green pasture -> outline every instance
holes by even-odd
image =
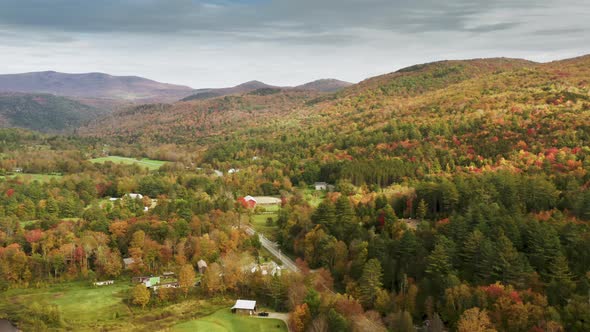
[[[226,308],[218,311],[211,315],[195,320],[188,321],[174,326],[171,330],[175,332],[203,331],[210,332],[240,332],[244,331],[271,332],[279,332],[288,331],[285,324],[282,320],[259,318],[236,314],[232,314],[230,310]]]
[[[70,282],[41,288],[11,289],[0,293],[0,317],[6,317],[16,321],[26,318],[18,316],[24,313],[23,308],[56,306],[65,325],[60,329],[75,331],[143,331],[147,329],[159,331],[168,331],[180,322],[198,319],[212,314],[224,308],[230,308],[233,299],[223,299],[215,298],[204,300],[193,294],[183,301],[163,306],[155,306],[149,305],[144,309],[134,306],[130,306],[125,302],[126,294],[134,286],[127,280],[118,280],[112,285],[96,287],[87,282]]]
[[[106,157],[102,157],[89,160],[94,163],[104,163],[109,161],[114,163],[121,164],[128,164],[126,165],[136,164],[140,166],[146,167],[151,170],[156,170],[166,163],[166,161],[156,160],[146,158],[138,159],[116,156],[110,156]]]

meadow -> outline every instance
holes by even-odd
[[[171,331],[287,331],[283,321],[268,319],[261,319],[232,315],[229,310],[235,299],[213,298],[202,301],[198,295],[189,295],[188,299],[181,302],[162,306],[149,306],[145,309],[126,304],[127,293],[133,285],[126,279],[118,279],[114,285],[95,287],[88,282],[69,282],[46,287],[22,289],[10,289],[0,294],[0,318],[5,317],[9,319],[23,318],[22,316],[35,316],[34,311],[40,308],[55,308],[59,313],[61,326],[49,326],[56,330],[95,331],[141,331],[145,329]]]
[[[106,157],[102,157],[89,160],[94,163],[104,163],[109,161],[114,163],[121,164],[136,164],[140,166],[146,167],[151,170],[156,170],[166,163],[166,161],[156,160],[146,158],[138,159],[116,156],[110,156]]]
[[[280,332],[287,331],[286,325],[283,321],[276,319],[267,319],[234,314],[231,313],[230,309],[225,308],[214,313],[214,314],[195,320],[188,321],[174,326],[170,331],[177,332],[201,331],[214,332],[233,332],[248,331],[271,332]]]

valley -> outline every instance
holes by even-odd
[[[194,89],[132,77],[80,76],[74,85],[54,90],[48,80],[62,77],[54,73],[36,74],[35,85],[12,84],[23,91],[0,94],[0,124],[0,160],[0,316],[25,331],[137,331],[147,329],[172,331],[588,331],[590,263],[590,56],[546,63],[506,58],[443,61],[413,66],[353,84],[334,80],[322,80],[294,87],[278,87],[255,81],[225,89]],[[116,98],[118,107],[104,111],[79,99]],[[256,301],[255,309],[240,308],[237,300]],[[0,76],[0,88],[9,85],[10,77]],[[119,87],[106,89],[104,80]]]

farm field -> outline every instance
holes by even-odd
[[[278,214],[257,214],[252,216],[251,220],[253,228],[258,232],[259,232],[266,236],[269,240],[275,241],[276,239],[277,233],[279,229],[276,223]],[[267,222],[268,217],[274,221],[270,226]]]
[[[115,163],[128,164],[137,164],[148,168],[151,170],[156,170],[166,163],[166,161],[156,160],[145,158],[140,159],[140,160],[132,158],[116,156],[111,156],[107,157],[102,157],[89,160],[94,163],[104,163],[108,161]]]
[[[267,206],[263,206],[264,212],[258,213],[251,216],[249,220],[256,231],[261,233],[274,242],[276,240],[278,229],[276,222],[278,218],[279,205],[269,205]],[[273,220],[272,224],[266,223],[269,218]]]
[[[230,310],[226,308],[218,311],[211,315],[199,319],[186,322],[174,326],[171,330],[175,332],[203,331],[212,332],[235,332],[248,331],[271,332],[278,332],[287,331],[286,325],[283,321],[275,319],[268,319],[232,314]]]
[[[206,301],[190,299],[174,304],[163,306],[149,307],[143,310],[135,306],[128,306],[124,300],[127,292],[133,286],[126,280],[116,280],[114,285],[98,287],[94,287],[85,282],[70,282],[43,288],[11,289],[0,294],[0,317],[26,319],[22,316],[37,317],[31,313],[43,308],[55,308],[59,313],[61,325],[52,327],[58,330],[93,331],[140,331],[148,327],[153,330],[165,330],[174,326],[178,321],[191,320],[210,315],[220,310],[231,306],[231,301],[224,299],[210,299]]]

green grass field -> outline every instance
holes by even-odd
[[[199,319],[186,322],[177,325],[172,328],[172,331],[177,332],[201,331],[210,332],[245,332],[249,331],[266,332],[280,332],[287,331],[286,325],[283,321],[275,319],[266,319],[241,315],[232,314],[230,309],[222,309],[213,314]]]
[[[82,331],[91,330],[98,326],[113,328],[123,322],[127,321],[126,317],[130,316],[130,311],[123,301],[123,294],[129,287],[128,283],[118,282],[111,286],[93,287],[84,282],[73,282],[40,289],[12,289],[0,294],[0,312],[9,312],[13,304],[20,304],[27,306],[36,301],[43,306],[50,305],[57,305],[65,322],[70,326]],[[113,320],[116,315],[117,320]]]
[[[277,214],[258,214],[251,217],[252,226],[256,231],[261,233],[271,240],[275,240],[277,235],[278,229],[276,222],[277,218]],[[273,224],[268,226],[267,222],[268,217],[273,219]]]
[[[313,188],[310,187],[303,190],[304,198],[311,206],[316,207],[323,201],[326,196],[326,192],[324,191],[317,191]]]
[[[164,306],[148,307],[144,310],[135,306],[128,306],[124,300],[127,292],[133,285],[125,278],[121,280],[116,280],[114,285],[98,287],[91,286],[88,282],[69,282],[42,288],[12,289],[0,293],[0,317],[4,316],[18,320],[18,316],[23,307],[28,308],[35,303],[43,307],[54,305],[58,308],[64,323],[63,329],[75,331],[144,331],[148,328],[155,331],[168,330],[180,322],[198,319],[208,316],[224,308],[229,308],[233,299],[226,299],[216,298],[204,300],[200,296],[190,295],[188,299],[177,303]]]
[[[147,159],[148,158],[143,158],[140,160],[132,158],[123,157],[117,156],[111,156],[107,157],[102,157],[89,160],[94,163],[103,163],[109,161],[120,164],[137,164],[141,166],[149,168],[151,170],[156,170],[166,163],[166,161]]]
[[[0,178],[18,178],[22,179],[26,181],[31,181],[48,182],[52,179],[58,179],[62,178],[62,175],[54,174],[41,174],[17,173],[19,174],[14,174],[6,176],[0,176]]]

